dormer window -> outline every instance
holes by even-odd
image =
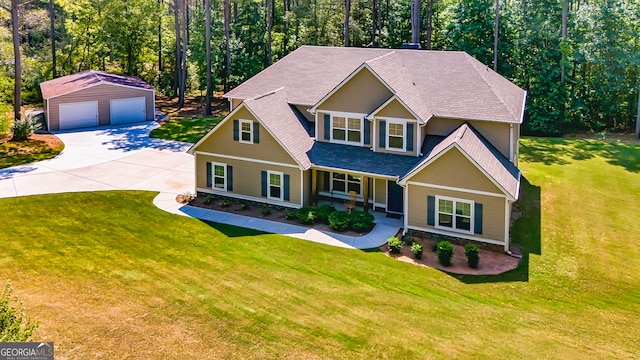
[[[253,121],[247,120],[240,120],[240,137],[239,141],[243,143],[253,143]]]
[[[336,114],[331,116],[331,141],[333,142],[359,145],[363,145],[363,136],[362,132],[363,126],[363,115],[358,115],[356,116],[344,114]]]
[[[405,141],[405,133],[406,123],[398,121],[391,120],[387,120],[387,129],[388,139],[386,149],[389,150],[404,151],[406,150]]]

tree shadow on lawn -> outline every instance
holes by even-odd
[[[269,233],[261,231],[237,226],[228,224],[213,222],[204,220],[200,220],[204,223],[220,232],[226,236],[232,238],[236,237],[255,236],[269,234]]]
[[[449,275],[467,284],[471,284],[495,282],[528,282],[529,278],[529,258],[530,254],[541,255],[541,187],[532,184],[523,176],[521,180],[520,196],[518,201],[514,204],[514,208],[523,212],[523,215],[515,221],[511,227],[511,236],[513,247],[519,249],[522,256],[517,268],[501,274],[495,275],[475,275],[457,274],[446,272]],[[482,264],[482,258],[479,263]]]
[[[570,163],[569,159],[574,160],[585,160],[593,158],[597,156],[604,158],[609,164],[620,166],[631,172],[635,173],[640,172],[640,145],[610,140],[580,139],[552,138],[528,138],[520,143],[520,159],[526,162],[539,162],[549,165],[553,164],[566,165]]]

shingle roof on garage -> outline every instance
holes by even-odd
[[[42,93],[44,99],[47,99],[70,93],[101,84],[110,84],[138,88],[153,91],[153,87],[139,78],[132,76],[121,75],[93,70],[87,70],[78,73],[43,82],[40,85]]]

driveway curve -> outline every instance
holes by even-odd
[[[159,126],[156,122],[146,122],[119,126],[101,127],[78,131],[56,132],[55,135],[65,144],[65,148],[56,158],[0,170],[0,198],[41,194],[110,190],[146,190],[177,194],[187,191],[194,192],[194,161],[192,156],[185,152],[192,144],[188,143],[149,138],[150,131]]]

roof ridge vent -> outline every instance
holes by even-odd
[[[278,88],[257,96],[251,99],[254,100],[258,100],[263,98],[274,94],[279,91],[284,89],[284,87],[279,87],[281,88]]]

